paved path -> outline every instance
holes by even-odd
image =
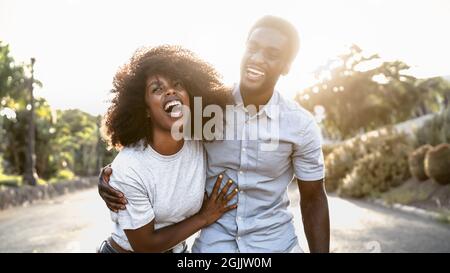
[[[0,252],[94,252],[99,242],[109,234],[110,230],[109,213],[97,194],[96,189],[90,189],[72,194],[59,197],[53,200],[41,202],[28,207],[19,207],[0,212]],[[332,229],[332,237],[331,248],[333,252],[450,252],[450,225],[443,224],[411,215],[359,201],[350,201],[330,196],[329,201]],[[294,214],[301,245],[307,251],[307,245],[303,233],[298,205],[298,195],[295,184],[291,186],[290,191],[292,203],[291,208]],[[190,238],[190,245],[194,239]]]

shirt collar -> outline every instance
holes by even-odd
[[[279,100],[279,94],[277,90],[274,90],[272,97],[270,99],[267,104],[263,106],[263,108],[259,111],[257,115],[264,113],[271,119],[275,118],[275,116],[277,111],[275,111],[275,107],[278,106]],[[245,110],[244,108],[242,96],[240,90],[240,84],[238,83],[234,85],[233,91],[233,95],[235,102],[236,106],[241,107]]]

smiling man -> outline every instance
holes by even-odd
[[[288,210],[289,203],[287,188],[293,178],[298,184],[301,201],[304,229],[311,252],[329,252],[329,218],[327,198],[324,188],[324,170],[320,131],[312,115],[294,102],[287,99],[274,89],[280,76],[287,74],[299,48],[299,39],[296,29],[288,22],[278,17],[266,16],[256,22],[249,32],[244,55],[241,62],[240,83],[234,87],[235,108],[245,120],[237,123],[234,129],[236,140],[227,140],[204,143],[208,160],[206,189],[210,192],[216,176],[224,169],[227,176],[237,182],[240,191],[237,197],[238,208],[226,214],[218,221],[202,230],[193,247],[192,252],[302,252],[295,231],[292,214]],[[277,138],[277,145],[272,150],[267,150],[264,145],[270,143],[273,138]],[[252,134],[258,136],[255,140],[245,137]],[[251,106],[258,112],[252,115]],[[278,128],[276,133],[269,128]],[[265,123],[269,126],[257,126]]]
[[[204,143],[207,156],[206,189],[210,195],[217,177],[222,172],[226,180],[231,179],[238,183],[239,193],[234,198],[238,205],[236,210],[229,211],[216,222],[202,229],[192,248],[194,252],[303,252],[299,245],[293,222],[293,216],[288,210],[289,202],[287,188],[293,180],[297,183],[301,198],[300,205],[305,233],[311,252],[329,252],[329,218],[327,198],[324,186],[324,170],[320,131],[312,115],[295,102],[285,98],[281,93],[275,90],[275,86],[280,76],[287,74],[299,48],[299,39],[296,29],[288,22],[278,17],[266,16],[256,22],[249,32],[246,44],[246,50],[241,62],[240,83],[234,86],[233,94],[235,102],[234,111],[244,119],[231,127],[227,125],[226,130],[232,130],[233,139],[217,140]],[[99,185],[99,191],[110,195],[118,194],[103,181],[109,179],[104,173]],[[120,197],[117,204],[105,199],[109,207],[121,208]],[[276,144],[270,149],[266,149],[275,138]],[[250,134],[256,138],[249,138]]]

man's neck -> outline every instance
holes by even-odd
[[[155,127],[153,134],[153,138],[150,145],[151,145],[154,150],[163,155],[172,155],[178,152],[183,146],[184,142],[183,138],[182,140],[175,140],[172,136],[170,132],[171,131],[166,131],[156,128]]]
[[[240,90],[244,106],[246,107],[249,105],[253,105],[257,107],[258,111],[260,110],[260,107],[264,107],[269,101],[273,95],[274,91],[274,88],[261,89],[256,91],[250,91],[252,92],[247,91],[241,87]]]

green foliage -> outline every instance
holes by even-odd
[[[441,144],[428,151],[425,158],[425,170],[426,174],[436,182],[440,184],[445,185],[450,184],[450,144]]]
[[[450,107],[446,107],[442,112],[438,114],[430,120],[426,122],[423,126],[416,131],[416,137],[419,145],[429,144],[434,146],[443,143],[450,143]]]
[[[409,156],[408,163],[409,161],[409,168],[412,176],[414,176],[417,180],[422,181],[429,179],[425,172],[424,162],[426,154],[429,150],[433,148],[432,146],[427,144],[422,146],[417,149],[412,153]]]
[[[393,150],[388,149],[383,152],[381,151],[365,155],[362,159],[358,160],[351,172],[342,180],[342,185],[339,189],[338,194],[345,197],[352,197],[359,198],[378,194],[386,191],[393,187],[401,185],[409,176],[407,157],[407,150],[399,150],[392,146]]]
[[[116,152],[106,150],[106,145],[101,139],[99,131],[100,118],[88,114],[78,110],[54,111],[44,98],[36,98],[34,103],[35,109],[35,141],[36,167],[39,177],[46,179],[57,177],[70,177],[70,172],[83,176],[88,175],[96,175],[101,167],[111,162]],[[4,161],[3,167],[4,177],[14,177],[23,174],[25,166],[25,157],[27,140],[28,116],[27,104],[29,100],[29,87],[30,81],[26,73],[30,67],[16,64],[9,54],[9,46],[0,42],[0,156]],[[35,84],[42,85],[39,81],[35,80]],[[43,184],[43,179],[38,182]]]
[[[338,193],[344,196],[362,197],[370,194],[384,191],[388,188],[401,183],[403,179],[409,177],[408,164],[408,155],[412,150],[413,144],[411,139],[407,135],[398,133],[390,127],[376,132],[349,140],[334,148],[332,152],[325,158],[326,176],[326,187],[328,191],[333,191],[338,190]]]
[[[75,178],[75,175],[71,170],[67,169],[60,169],[62,170],[58,170],[57,174],[50,180],[50,183],[54,183],[63,181],[72,180]]]
[[[325,110],[325,117],[322,123],[326,129],[327,137],[335,139],[343,139],[348,138],[358,133],[374,130],[385,125],[390,125],[431,112],[439,111],[442,106],[450,100],[450,84],[441,78],[434,78],[423,80],[419,80],[404,73],[410,67],[399,61],[379,63],[379,55],[374,55],[366,57],[358,46],[353,45],[347,53],[334,60],[330,60],[326,65],[317,70],[316,75],[318,83],[308,88],[297,96],[299,103],[313,113],[316,106],[322,106]]]

